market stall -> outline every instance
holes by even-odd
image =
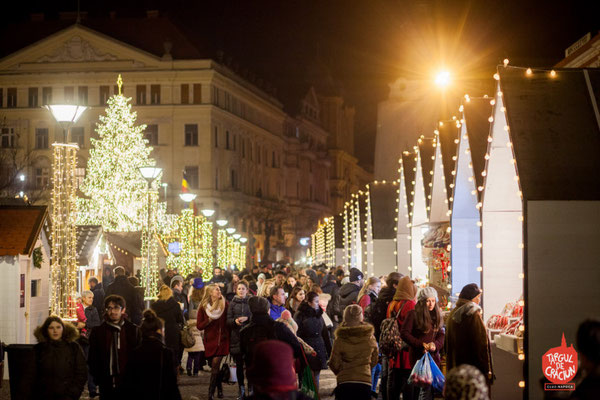
[[[411,223],[412,209],[414,190],[415,168],[415,162],[416,154],[405,151],[399,161],[399,167],[398,172],[399,174],[396,207],[397,215],[396,244],[398,272],[410,276],[411,262]]]
[[[394,181],[390,182],[386,181],[376,181],[370,185],[365,197],[366,203],[367,217],[365,229],[367,250],[366,253],[366,270],[369,276],[380,276],[389,274],[389,272],[398,270],[396,241],[397,241],[396,233],[398,182]]]

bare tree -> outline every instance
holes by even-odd
[[[286,220],[291,220],[291,216],[284,202],[283,201],[263,200],[261,202],[248,208],[248,212],[246,217],[255,220],[264,227],[264,235],[265,235],[263,260],[269,260],[271,245],[271,238],[279,233],[278,230]]]

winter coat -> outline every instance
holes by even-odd
[[[298,325],[298,330],[297,335],[312,347],[317,353],[317,357],[320,362],[320,367],[317,369],[315,364],[311,366],[314,370],[327,369],[327,361],[331,352],[331,343],[328,331],[322,316],[323,312],[320,307],[315,310],[306,303],[302,303],[294,316],[294,319]]]
[[[227,312],[227,325],[230,330],[230,353],[233,355],[237,355],[241,353],[240,338],[240,330],[250,322],[251,313],[248,304],[249,297],[240,298],[239,296],[235,296],[229,304]],[[248,317],[248,319],[240,325],[239,325],[234,321],[239,317]]]
[[[112,380],[110,372],[111,361],[111,343],[113,338],[113,334],[118,332],[120,336],[120,347],[118,352],[119,362],[119,373],[115,374],[116,380],[116,384],[120,386],[126,367],[127,363],[134,348],[138,346],[140,342],[139,328],[128,320],[122,320],[123,324],[119,330],[105,321],[99,326],[93,329],[89,339],[90,345],[88,357],[88,363],[90,372],[98,386],[112,386]]]
[[[118,295],[124,298],[126,303],[126,313],[130,320],[136,325],[140,325],[142,317],[143,306],[143,302],[135,288],[128,280],[126,276],[122,275],[120,276],[116,276],[113,282],[108,286],[104,290],[107,297],[111,295]]]
[[[97,309],[92,305],[85,308],[84,311],[86,318],[86,326],[87,334],[88,338],[90,333],[92,329],[100,325],[102,321],[101,320],[98,313]]]
[[[340,307],[340,298],[339,291],[340,289],[334,281],[329,281],[323,289],[324,293],[331,294],[331,298],[327,304],[326,313],[333,322],[333,331],[337,328],[338,324],[343,320],[343,315],[342,311]],[[329,288],[326,293],[325,288]]]
[[[375,304],[372,308],[369,316],[370,318],[370,323],[374,326],[375,332],[375,337],[377,341],[379,341],[381,330],[381,324],[387,317],[388,306],[393,299],[396,290],[392,287],[387,287],[382,288]]]
[[[204,337],[205,357],[222,356],[229,354],[229,331],[226,325],[228,304],[226,301],[225,305],[225,309],[221,316],[216,320],[211,320],[205,312],[204,308],[199,308],[197,316],[197,327],[200,331],[204,330]]]
[[[428,332],[423,333],[416,329],[414,324],[415,314],[416,310],[411,310],[407,315],[405,320],[402,325],[401,330],[401,338],[409,345],[410,349],[409,353],[411,369],[415,364],[424,354],[424,350],[423,343],[428,343],[432,342],[435,344],[436,350],[430,353],[432,357],[439,367],[441,364],[440,351],[444,344],[445,329],[443,325],[439,330],[435,331],[430,327]]]
[[[182,303],[183,305],[183,315],[186,320],[189,318],[189,305],[188,300],[186,295],[185,295],[180,291],[174,289],[172,290],[173,294],[173,298],[177,301],[175,302]]]
[[[189,331],[194,338],[195,342],[194,346],[185,349],[183,350],[189,353],[192,352],[204,352],[205,350],[204,346],[203,339],[204,332],[197,329],[197,319],[189,319],[187,323]]]
[[[97,309],[98,313],[98,314],[102,319],[104,312],[104,302],[105,294],[103,286],[104,285],[100,282],[92,289],[91,290],[94,295],[93,302],[93,306]]]
[[[340,312],[343,314],[344,309],[351,304],[356,304],[358,299],[357,298],[360,291],[360,287],[350,282],[345,284],[339,289],[340,303]]]
[[[469,364],[474,366],[480,370],[486,379],[489,379],[489,372],[492,372],[492,363],[490,346],[486,329],[482,318],[480,309],[473,302],[463,299],[459,299],[455,307],[448,316],[445,339],[447,366],[447,371],[461,364]],[[461,310],[461,307],[468,307]]]
[[[377,294],[370,290],[368,290],[368,292],[362,295],[360,299],[358,299],[358,303],[361,308],[362,308],[363,312],[364,313],[367,307],[372,304],[374,305],[376,303],[377,299]]]
[[[339,288],[335,280],[330,280],[325,282],[321,288],[323,292],[332,295],[339,290]]]
[[[162,318],[164,321],[165,334],[164,338],[165,344],[168,348],[172,350],[175,355],[179,352],[181,346],[181,331],[184,325],[183,313],[179,304],[173,297],[170,297],[166,300],[158,300],[151,305],[151,309],[156,313],[158,317]]]
[[[33,386],[34,398],[53,400],[78,400],[87,380],[88,371],[84,354],[80,346],[76,341],[80,335],[77,329],[69,323],[65,323],[65,331],[62,339],[56,341],[47,339],[42,335],[40,326],[33,332],[39,343],[34,346],[35,360],[35,369]]]
[[[126,397],[131,398],[137,398],[150,400],[154,399],[159,400],[182,400],[177,383],[176,367],[173,362],[174,359],[172,350],[168,348],[163,344],[162,339],[158,333],[154,333],[143,337],[140,345],[134,349],[128,364],[125,379],[125,389]]]
[[[410,311],[414,310],[416,302],[412,300],[406,301],[407,300],[397,301],[393,300],[388,307],[386,318],[390,318],[393,312],[395,314],[399,329],[401,330],[406,318]],[[410,369],[412,368],[409,351],[408,349],[396,354],[392,357],[389,358],[389,367],[399,369]]]
[[[284,305],[277,305],[270,303],[270,309],[269,314],[273,320],[276,320],[281,317],[281,313],[286,310],[286,309]]]
[[[371,369],[378,363],[378,348],[377,343],[373,335],[374,329],[372,325],[365,323],[357,326],[345,326],[341,325],[335,332],[335,338],[331,355],[329,362],[329,367],[336,376],[338,385],[345,382],[358,382],[371,383]]]
[[[258,343],[267,340],[280,340],[290,345],[293,351],[294,357],[298,359],[302,357],[302,348],[297,338],[291,330],[283,323],[275,321],[266,313],[254,313],[251,318],[250,323],[240,330],[240,347],[246,361],[246,366],[249,367],[253,359],[254,346]]]

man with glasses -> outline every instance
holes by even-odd
[[[89,339],[90,345],[88,362],[90,372],[100,389],[100,400],[123,399],[123,380],[127,363],[134,349],[140,342],[140,337],[138,327],[124,317],[126,310],[126,303],[122,296],[110,295],[105,298],[104,305],[105,309],[104,320],[101,325],[93,329]]]

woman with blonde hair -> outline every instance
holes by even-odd
[[[378,297],[379,292],[381,289],[381,282],[378,277],[372,276],[365,283],[357,296],[358,302],[364,313],[365,309],[372,303],[375,303]]]
[[[271,290],[275,285],[276,283],[274,278],[265,281],[259,289],[257,295],[257,296],[267,298],[267,300],[270,296],[270,292]]]
[[[209,360],[211,368],[211,377],[209,385],[209,400],[213,400],[215,389],[218,389],[218,397],[223,398],[222,384],[218,380],[218,374],[222,358],[229,353],[229,331],[226,325],[228,304],[221,292],[220,287],[216,284],[210,284],[205,289],[204,296],[200,304],[197,315],[197,326],[198,330],[204,331],[204,339],[205,355]]]
[[[158,300],[151,305],[151,309],[155,312],[158,317],[164,320],[165,333],[164,337],[166,346],[173,352],[175,368],[179,372],[180,362],[179,356],[181,349],[181,341],[180,334],[184,323],[183,312],[180,305],[173,297],[172,291],[167,285],[162,285],[159,289]]]

